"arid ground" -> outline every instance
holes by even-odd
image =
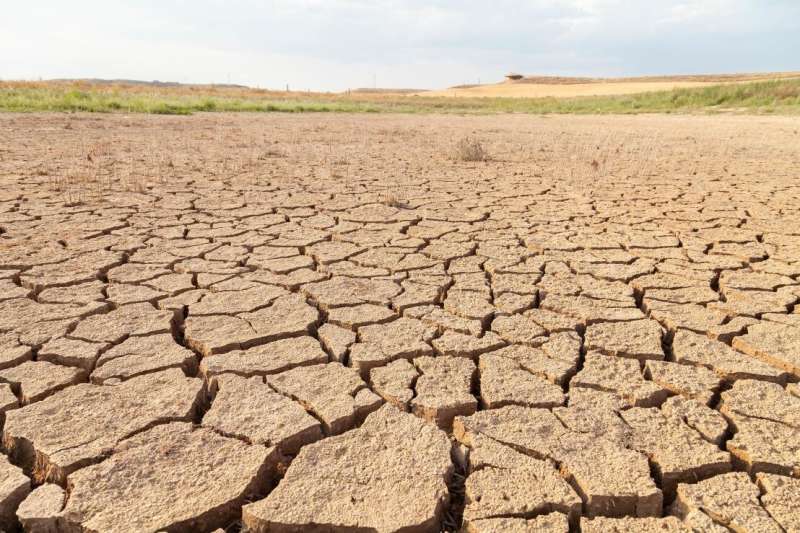
[[[800,532],[800,168],[800,121],[795,117],[735,116],[666,116],[598,117],[219,114],[189,116],[0,114],[0,389],[4,456],[0,457],[0,529],[39,532],[210,532],[218,528],[259,532],[528,532]],[[465,137],[484,149],[485,160],[456,147]]]

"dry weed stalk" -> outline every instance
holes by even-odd
[[[395,208],[400,209],[405,209],[409,207],[408,203],[400,198],[397,194],[389,192],[382,195],[380,201],[384,205]]]
[[[454,157],[458,160],[468,162],[482,162],[490,160],[490,156],[488,151],[480,140],[470,137],[466,137],[459,140],[455,147]]]

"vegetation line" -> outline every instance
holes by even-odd
[[[83,82],[0,82],[0,112],[116,112],[184,115],[199,112],[294,112],[490,114],[503,113],[557,114],[713,113],[800,114],[800,78],[747,83],[727,84],[625,95],[561,98],[466,98],[414,96],[403,94],[371,93],[332,94],[328,93],[290,93],[242,88],[216,87],[157,87],[120,84],[100,85]]]

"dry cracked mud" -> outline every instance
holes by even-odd
[[[530,117],[203,115],[187,117],[6,114],[0,117],[0,530],[40,533],[106,532],[585,532],[800,532],[800,125],[794,117]],[[492,156],[488,162],[463,162],[450,156],[457,139],[479,136]]]

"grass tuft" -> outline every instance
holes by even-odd
[[[488,151],[484,146],[480,140],[469,137],[466,137],[459,140],[455,147],[454,158],[457,160],[469,162],[479,162],[488,161],[490,158]]]

